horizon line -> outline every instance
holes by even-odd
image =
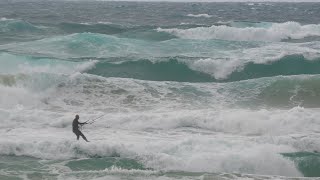
[[[165,2],[184,3],[206,3],[215,2],[234,3],[240,3],[238,2],[245,3],[311,3],[309,2],[316,3],[320,3],[320,1],[318,0],[13,0],[13,2],[25,2],[44,1],[48,1],[59,2],[63,1],[74,2]]]

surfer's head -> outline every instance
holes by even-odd
[[[77,115],[76,114],[75,119],[79,119],[79,115]]]

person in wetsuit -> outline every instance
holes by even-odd
[[[77,137],[77,140],[79,140],[80,135],[85,141],[89,142],[87,139],[79,129],[79,125],[89,124],[87,122],[81,123],[77,120],[79,120],[79,115],[76,115],[74,120],[73,121],[72,125],[73,129],[73,133],[75,133]]]

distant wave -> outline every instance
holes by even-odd
[[[67,23],[60,23],[58,26],[60,29],[66,32],[71,33],[76,33],[89,32],[93,33],[110,34],[117,34],[122,33],[128,30],[128,28],[120,25],[109,23]]]
[[[0,20],[1,21],[13,20],[14,19],[10,19],[5,17],[1,17]]]
[[[2,18],[0,20],[0,32],[4,33],[8,33],[12,34],[14,33],[31,32],[37,32],[42,31],[41,28],[38,27],[26,21],[16,19],[12,19]]]
[[[196,18],[203,17],[208,18],[212,17],[212,15],[204,14],[189,14],[186,16],[191,17],[198,17]]]
[[[24,37],[21,35],[34,35],[34,39],[38,39],[42,37],[47,37],[59,35],[82,33],[90,33],[110,35],[121,37],[136,39],[142,39],[152,41],[162,41],[177,38],[173,35],[164,32],[160,32],[156,31],[154,26],[142,26],[126,25],[116,24],[109,22],[89,22],[77,23],[63,22],[58,24],[47,26],[39,26],[31,23],[27,21],[15,19],[0,18],[0,35],[3,41],[9,38],[14,42],[19,42],[19,40],[11,39],[14,38]],[[200,26],[191,24],[189,25],[179,25],[178,27],[196,27]],[[25,38],[30,36],[26,36]]]
[[[200,27],[188,29],[180,29],[176,28],[168,29],[158,28],[157,30],[160,32],[166,32],[185,39],[219,39],[223,40],[244,41],[267,41],[265,42],[279,41],[289,39],[301,39],[310,36],[320,36],[320,25],[316,24],[302,25],[296,22],[287,22],[285,23],[275,23],[268,27],[244,27],[244,28],[224,26],[216,26],[214,25],[210,27]]]
[[[162,32],[160,32],[156,31],[154,26],[144,26],[124,25],[116,24],[109,22],[100,22],[94,23],[86,22],[84,23],[60,23],[58,26],[59,29],[65,32],[74,34],[77,33],[93,33],[100,34],[113,35],[119,37],[131,38],[136,39],[141,39],[155,41],[161,41],[170,39],[175,38],[175,36]],[[192,25],[185,25],[183,26],[192,27],[197,27],[197,25],[190,24]]]
[[[318,41],[303,43],[276,43],[266,44],[263,42],[248,42],[236,41],[214,40],[183,39],[177,38],[173,35],[163,32],[150,31],[142,33],[124,33],[120,36],[116,35],[109,35],[97,33],[76,33],[67,35],[50,37],[46,38],[40,40],[0,45],[0,49],[9,52],[28,54],[36,56],[47,57],[52,57],[60,59],[73,58],[98,58],[121,57],[135,57],[139,58],[158,57],[176,57],[180,56],[203,59],[210,59],[220,61],[225,64],[231,63],[232,67],[238,63],[241,65],[250,61],[263,63],[279,59],[285,55],[298,54],[302,54],[309,59],[313,59],[320,56],[319,49],[320,45]],[[219,69],[220,73],[222,70],[229,72],[229,68],[225,69]],[[204,72],[213,73],[210,70]]]

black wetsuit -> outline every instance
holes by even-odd
[[[85,123],[81,123],[77,120],[79,119],[74,119],[72,124],[73,128],[73,132],[76,134],[77,138],[78,141],[80,136],[86,141],[89,142],[83,134],[79,129],[79,124],[82,125],[87,124]]]

